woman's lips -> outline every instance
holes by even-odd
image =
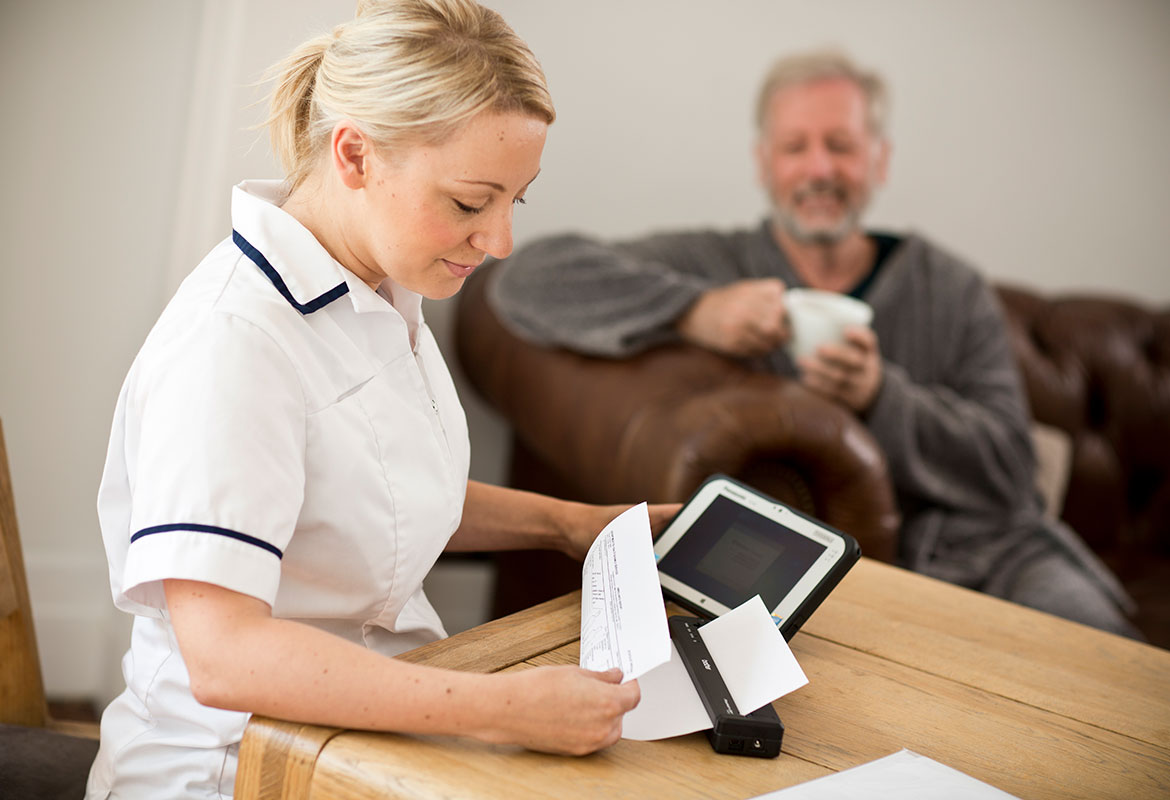
[[[461,278],[467,278],[479,265],[479,263],[468,265],[462,264],[445,259],[442,259],[449,270],[454,276]]]

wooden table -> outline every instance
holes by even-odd
[[[655,742],[624,741],[585,758],[558,757],[460,739],[357,732],[253,718],[240,748],[237,800],[280,798],[640,798],[747,798],[848,768],[908,748],[1023,798],[1170,798],[1170,651],[1140,644],[863,558],[790,643],[811,683],[774,703],[786,729],[779,759],[717,756],[701,733]],[[464,670],[489,671],[578,662],[579,594],[573,594],[404,654],[407,660]]]

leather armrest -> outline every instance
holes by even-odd
[[[601,503],[682,501],[710,474],[724,472],[807,511],[858,538],[865,555],[889,561],[894,559],[899,520],[884,457],[867,430],[848,410],[814,394],[784,377],[750,371],[740,363],[689,345],[661,347],[629,359],[601,359],[533,345],[513,336],[497,319],[483,296],[489,274],[476,274],[460,294],[456,335],[459,360],[468,378],[485,399],[506,418],[523,445],[573,487],[577,499]],[[793,473],[807,490],[807,497],[794,496]]]

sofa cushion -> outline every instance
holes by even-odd
[[[1035,422],[1030,430],[1037,460],[1036,481],[1037,488],[1042,496],[1046,515],[1053,518],[1059,518],[1063,506],[1071,469],[1072,443],[1071,437],[1064,431],[1055,427]]]

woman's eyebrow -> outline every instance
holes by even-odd
[[[485,185],[497,191],[501,192],[505,192],[505,187],[497,183],[489,181],[459,179],[458,182],[463,183],[481,185]]]
[[[506,192],[506,188],[502,185],[495,182],[483,180],[457,179],[457,182],[469,184],[483,185],[491,188],[501,193]],[[531,184],[540,175],[540,170],[525,184],[524,188]]]

